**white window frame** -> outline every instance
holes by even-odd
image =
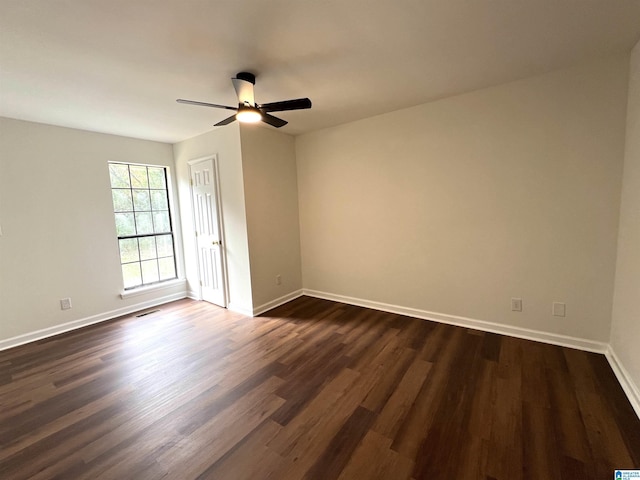
[[[153,290],[168,288],[185,281],[178,278],[178,266],[176,225],[173,212],[173,208],[170,167],[163,165],[156,165],[117,161],[109,161],[108,165],[125,165],[131,167],[159,168],[163,170],[165,183],[164,190],[166,194],[169,229],[161,232],[143,233],[137,232],[137,221],[135,215],[136,211],[133,201],[133,190],[148,190],[151,197],[151,191],[162,191],[162,189],[142,188],[135,189],[131,184],[127,187],[114,187],[111,183],[111,168],[109,168],[110,188],[112,199],[114,190],[130,190],[132,198],[132,211],[119,211],[113,203],[112,210],[117,224],[117,213],[134,213],[134,225],[137,233],[130,235],[118,235],[116,225],[116,236],[121,273],[123,284],[122,298],[146,293]],[[142,271],[142,262],[146,260],[140,259],[140,249],[139,238],[170,236],[172,245],[172,256],[159,257],[156,243],[156,256],[147,259],[157,261],[162,258],[173,258],[174,277],[161,279],[158,271],[158,280],[145,283]],[[121,240],[137,239],[138,260],[122,263]],[[125,287],[125,277],[122,269],[124,264],[133,264],[140,263],[140,284]],[[138,213],[159,211],[150,206],[150,210],[137,211]],[[153,223],[153,215],[151,215]]]

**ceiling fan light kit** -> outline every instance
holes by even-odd
[[[236,120],[243,123],[255,123],[262,121],[276,128],[280,128],[289,122],[271,115],[267,112],[287,111],[292,110],[307,109],[311,108],[312,104],[310,98],[302,98],[269,103],[260,105],[255,102],[254,93],[255,75],[248,72],[239,72],[232,80],[233,85],[238,97],[238,107],[233,107],[196,101],[181,99],[177,99],[178,103],[232,110],[236,111],[235,114],[215,124],[214,126],[221,126],[229,124]]]
[[[262,114],[257,108],[249,106],[239,106],[238,112],[235,116],[238,121],[244,123],[256,123],[262,121]]]

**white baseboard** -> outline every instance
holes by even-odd
[[[257,316],[267,311],[277,307],[297,298],[301,297],[303,294],[303,290],[299,289],[283,296],[261,305],[253,308],[253,316]]]
[[[253,312],[252,308],[239,305],[230,302],[227,307],[227,309],[233,312],[241,314],[246,316],[251,317],[253,316]]]
[[[194,300],[198,301],[202,300],[202,299],[199,294],[199,293],[192,290],[188,290],[186,296],[191,299]]]
[[[4,350],[35,341],[108,320],[166,303],[185,298],[187,296],[185,291],[181,291],[150,300],[134,304],[114,310],[87,317],[73,321],[39,330],[0,341],[0,351]]]
[[[610,345],[605,354],[608,361],[611,367],[633,408],[638,417],[640,418],[640,390],[620,361],[612,347]]]
[[[607,351],[608,347],[606,343],[535,330],[518,327],[458,316],[434,312],[373,301],[324,292],[313,290],[303,289],[303,294],[308,296],[345,303],[358,306],[399,314],[422,319],[436,321],[452,325],[500,334],[556,345],[603,354]]]

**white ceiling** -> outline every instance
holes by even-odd
[[[275,114],[291,122],[281,131],[298,134],[537,74],[612,53],[629,51],[640,37],[640,0],[0,0],[0,116],[173,143],[209,131],[214,123],[228,116],[228,111],[176,104],[176,97],[232,105],[238,103],[230,79],[243,69],[257,74],[256,101],[263,103],[307,96],[313,101],[313,109]]]

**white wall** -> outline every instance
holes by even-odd
[[[609,340],[624,141],[628,56],[623,55],[303,135],[296,138],[303,279],[305,289],[586,339],[604,342]],[[568,316],[561,318],[550,315],[553,301],[566,302]],[[510,297],[522,297],[524,312],[510,312]]]
[[[640,350],[639,346],[640,336],[640,41],[632,51],[627,114],[626,142],[619,236],[611,337],[611,346],[622,366],[626,370],[629,381],[635,384],[636,402],[640,402]]]
[[[184,296],[184,285],[123,300],[119,295],[123,289],[107,161],[118,161],[173,166],[172,145],[0,118],[0,222],[3,234],[0,238],[0,344],[12,344],[8,339],[45,329],[54,329],[63,324],[93,318],[107,318],[132,307],[173,294]],[[59,299],[70,296],[73,306],[71,310],[61,311]],[[178,208],[174,208],[174,219],[179,220]],[[179,227],[176,234],[180,240]]]
[[[251,276],[246,221],[239,125],[235,123],[178,143],[173,146],[183,223],[186,272],[190,292],[197,292],[198,277],[195,241],[192,232],[194,231],[191,204],[188,161],[217,154],[221,200],[225,237],[224,242],[228,271],[230,309],[250,314],[252,307]]]
[[[297,181],[294,138],[273,129],[256,125],[241,125],[241,141],[247,226],[254,311],[275,300],[296,292],[302,288],[300,253]],[[281,284],[277,285],[275,279],[277,274],[281,276]]]

